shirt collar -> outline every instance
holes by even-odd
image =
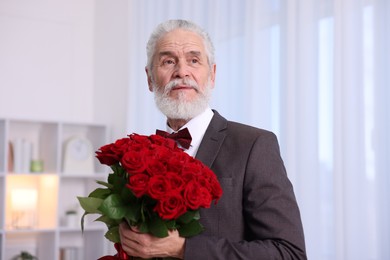
[[[208,126],[214,114],[209,106],[202,113],[192,119],[179,129],[180,130],[186,128],[188,128],[192,138],[191,145],[189,149],[185,150],[189,155],[194,156],[195,156],[198,149],[205,133]],[[175,131],[167,125],[167,132],[171,133]]]

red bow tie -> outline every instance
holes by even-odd
[[[176,132],[174,132],[170,134],[164,131],[160,130],[156,130],[156,134],[164,137],[173,139],[174,140],[184,148],[187,149],[189,148],[192,140],[192,138],[187,128],[185,128],[175,133]]]

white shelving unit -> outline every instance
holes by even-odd
[[[94,188],[99,187],[95,180],[106,180],[108,168],[103,166],[95,159],[93,172],[76,172],[69,174],[63,172],[64,145],[69,138],[76,136],[80,136],[89,140],[93,146],[92,153],[107,142],[108,130],[105,125],[56,122],[44,122],[24,120],[0,119],[0,260],[10,260],[24,250],[36,256],[41,260],[65,259],[63,254],[73,254],[72,259],[96,259],[106,254],[110,253],[104,236],[106,229],[103,223],[93,222],[94,216],[87,218],[84,234],[81,233],[80,221],[82,210],[77,201],[77,196],[87,196]],[[43,161],[43,171],[34,173],[24,170],[15,172],[14,158],[15,150],[10,150],[10,144],[16,140],[26,140],[32,147],[32,156]],[[16,190],[33,190],[33,196],[26,196],[26,199],[19,199],[23,204],[34,197],[35,207],[24,212],[17,212],[13,198]],[[65,215],[68,210],[76,210],[77,217],[70,222]]]

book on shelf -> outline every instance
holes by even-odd
[[[29,141],[25,139],[21,138],[18,138],[13,141],[13,172],[16,173],[26,173],[30,172],[30,165],[32,153],[32,143]]]
[[[8,142],[8,172],[12,172],[14,168],[14,151],[12,142]]]
[[[83,257],[83,252],[81,248],[77,247],[66,247],[60,249],[60,260],[84,260]]]
[[[22,138],[16,138],[13,142],[9,142],[8,155],[8,171],[15,173],[21,173],[42,172],[43,170],[43,161],[37,159],[37,145],[34,145],[32,142]]]

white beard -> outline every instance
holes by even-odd
[[[204,93],[200,92],[199,87],[195,81],[188,79],[176,79],[169,82],[164,88],[157,87],[153,81],[152,85],[154,93],[155,102],[160,111],[169,119],[180,119],[187,120],[191,119],[195,117],[204,111],[208,106],[211,95],[211,83],[210,78],[208,81],[204,89]],[[195,99],[191,101],[187,101],[185,96],[186,94],[182,92],[179,92],[177,97],[173,98],[169,96],[170,92],[175,86],[180,84],[184,84],[192,87],[197,93]]]

